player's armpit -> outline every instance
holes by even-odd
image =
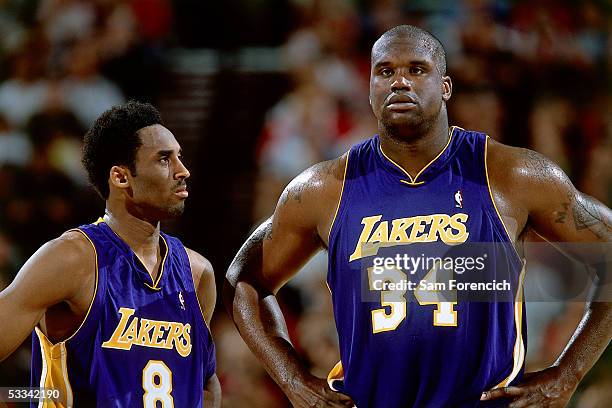
[[[203,407],[209,408],[210,407],[215,408],[219,408],[221,405],[222,396],[222,392],[219,380],[216,374],[213,374],[207,381],[204,388],[203,393]]]
[[[41,319],[49,307],[65,301],[77,314],[82,310],[84,314],[93,296],[95,281],[95,251],[82,233],[71,231],[43,245],[23,266],[12,283],[0,294],[0,325],[3,329],[3,334],[0,338],[0,360],[4,359],[18,347]]]
[[[202,313],[207,325],[210,327],[210,321],[212,317],[216,303],[216,287],[214,271],[211,263],[203,256],[197,252],[187,248],[185,248],[188,255],[192,273],[192,277],[194,282],[196,292]]]
[[[346,159],[346,155],[337,159],[316,164],[295,178],[283,191],[271,218],[264,222],[251,236],[237,254],[228,272],[228,281],[234,286],[238,280],[248,281],[255,286],[262,288],[274,293],[288,281],[306,262],[315,253],[327,244],[327,239],[341,193]]]

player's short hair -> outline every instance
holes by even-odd
[[[88,174],[89,180],[104,200],[108,199],[110,192],[108,181],[110,169],[116,165],[126,165],[132,173],[136,174],[135,163],[136,153],[142,142],[137,132],[144,127],[158,124],[163,125],[162,119],[158,110],[152,104],[130,101],[125,104],[115,106],[103,113],[86,133],[84,139],[82,162]]]
[[[374,56],[379,47],[385,44],[390,40],[400,37],[406,37],[421,40],[425,46],[431,50],[434,61],[438,70],[441,75],[446,75],[446,52],[440,40],[428,31],[418,27],[410,25],[399,25],[387,31],[381,35],[372,48],[372,61]]]

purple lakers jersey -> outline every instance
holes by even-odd
[[[342,192],[329,238],[328,284],[331,291],[342,359],[329,374],[328,380],[331,387],[352,397],[358,408],[407,408],[505,406],[501,400],[482,405],[479,400],[483,391],[516,383],[522,378],[526,343],[522,289],[524,262],[516,251],[492,199],[486,167],[487,135],[452,127],[447,145],[426,167],[413,177],[384,154],[378,135],[352,147],[348,155]]]
[[[70,338],[56,344],[51,343],[37,327],[33,335],[32,386],[59,388],[64,396],[62,405],[44,404],[40,406],[153,407],[201,407],[204,385],[215,370],[215,349],[196,296],[189,260],[185,249],[179,240],[160,232],[160,242],[163,260],[155,282],[131,249],[102,219],[96,223],[79,227],[76,231],[85,235],[95,249],[97,266],[95,294],[89,310],[82,324]]]

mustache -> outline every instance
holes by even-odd
[[[184,181],[179,181],[175,186],[174,188],[177,189],[185,188],[187,185],[188,184]]]

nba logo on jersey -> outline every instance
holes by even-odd
[[[181,306],[181,309],[184,310],[185,310],[185,304],[184,299],[182,293],[183,292],[179,292],[179,295],[178,295]]]
[[[463,197],[460,189],[454,194],[455,206],[457,208],[463,208]]]

